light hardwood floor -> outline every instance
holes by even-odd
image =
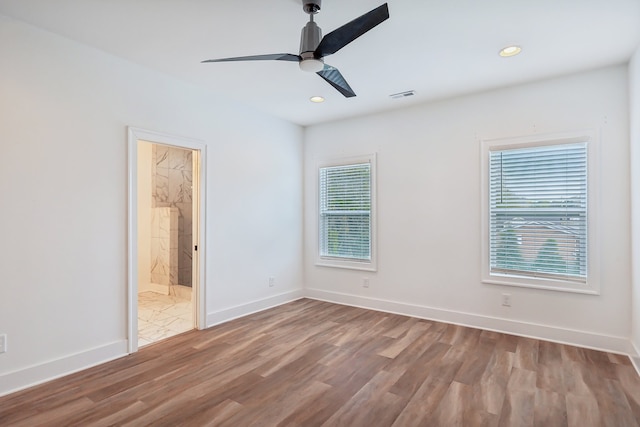
[[[135,354],[0,399],[0,426],[206,426],[458,426],[616,426],[637,426],[640,421],[640,380],[627,357],[569,346],[311,300],[304,299],[202,331],[192,331],[146,347]]]

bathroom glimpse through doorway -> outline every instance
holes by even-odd
[[[201,262],[204,248],[200,244],[203,227],[201,220],[204,216],[202,194],[203,158],[204,144],[197,141],[130,128],[129,132],[130,176],[129,242],[130,251],[128,320],[129,324],[129,351],[134,352],[140,347],[192,329],[204,327],[202,282],[204,270]]]

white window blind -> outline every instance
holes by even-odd
[[[490,188],[489,219],[490,273],[516,276],[535,277],[585,283],[587,278],[587,150],[586,142],[489,151],[490,166],[489,170]]]
[[[371,261],[371,163],[366,163],[352,164],[319,168],[319,246],[320,256],[324,258],[332,258],[366,262]]]

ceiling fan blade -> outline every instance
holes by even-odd
[[[316,73],[321,77],[330,84],[342,94],[348,98],[357,96],[352,89],[346,81],[338,69],[329,65],[325,64],[324,69]]]
[[[386,3],[359,17],[324,36],[314,53],[317,58],[321,58],[327,55],[333,54],[348,44],[375,27],[389,18],[388,4]]]
[[[280,54],[273,54],[259,55],[238,57],[234,57],[218,59],[213,59],[202,61],[202,63],[215,62],[223,62],[242,61],[265,60],[278,60],[296,62],[301,62],[301,56],[290,54]]]

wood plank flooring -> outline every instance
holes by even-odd
[[[640,422],[640,379],[627,357],[515,336],[304,299],[202,331],[192,331],[143,348],[137,353],[0,399],[0,426],[306,426],[393,427],[412,426],[616,426],[638,426]]]

